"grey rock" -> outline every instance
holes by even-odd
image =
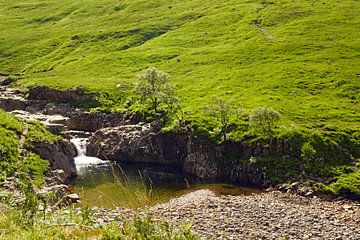
[[[77,176],[77,172],[74,160],[74,158],[77,154],[77,151],[74,145],[70,141],[66,140],[61,140],[53,143],[49,142],[33,142],[33,146],[30,150],[37,154],[42,158],[49,161],[51,169],[59,169],[63,170],[65,175],[67,179],[71,179]]]

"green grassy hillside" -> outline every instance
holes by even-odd
[[[203,118],[203,107],[210,102],[213,95],[236,101],[239,105],[247,109],[263,106],[271,106],[282,113],[285,124],[294,123],[312,128],[325,127],[360,130],[360,104],[360,2],[353,0],[301,1],[285,0],[245,0],[208,1],[196,0],[189,1],[95,0],[11,0],[0,0],[0,72],[4,74],[19,74],[23,84],[44,84],[56,87],[84,86],[94,91],[118,93],[115,86],[122,83],[122,103],[131,94],[137,73],[148,66],[154,66],[171,74],[171,80],[177,87],[186,111],[191,111],[193,116]]]
[[[53,142],[60,139],[60,137],[54,135],[47,131],[43,125],[30,121],[26,122],[14,116],[7,113],[0,109],[0,185],[5,178],[8,177],[21,174],[26,174],[38,182],[42,182],[43,174],[46,170],[49,162],[43,160],[37,155],[26,149],[32,149],[32,142]]]

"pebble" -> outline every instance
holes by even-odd
[[[176,226],[181,222],[193,222],[192,229],[200,235],[212,239],[267,239],[271,240],[286,239],[339,239],[356,240],[360,239],[360,205],[355,202],[326,201],[316,198],[307,198],[296,195],[274,191],[246,196],[223,196],[219,197],[209,190],[199,190],[172,200],[164,204],[159,204],[148,209],[154,218],[165,220]],[[97,208],[96,212],[99,219],[119,221],[134,216],[135,211],[128,209],[111,209]]]

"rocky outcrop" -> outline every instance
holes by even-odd
[[[13,98],[6,98],[0,97],[0,108],[1,108],[5,111],[9,112],[15,110],[25,110],[27,107],[28,106],[26,102],[21,99],[15,97]]]
[[[71,114],[67,123],[68,129],[81,131],[94,132],[102,128],[113,127],[124,125],[133,124],[140,122],[140,116],[135,116],[130,114],[113,112],[112,113],[106,112],[82,112],[78,111]]]
[[[0,86],[0,108],[1,108],[6,111],[21,110],[25,110],[28,106],[28,104],[26,100],[22,97],[22,93],[17,89]]]
[[[52,169],[59,169],[63,170],[65,175],[67,179],[71,179],[77,176],[76,166],[75,165],[74,158],[77,154],[76,148],[70,141],[66,140],[61,140],[54,143],[46,142],[36,142],[32,144],[34,146],[30,150],[39,155],[43,159],[48,160]]]
[[[5,86],[9,85],[13,82],[15,81],[12,77],[5,75],[0,75],[0,86]]]
[[[141,125],[128,125],[111,128],[107,128],[96,131],[94,135],[89,139],[89,143],[87,147],[87,155],[115,161],[134,162],[157,163],[181,167],[185,172],[204,179],[219,179],[230,180],[234,182],[256,186],[262,186],[266,184],[266,176],[263,169],[256,164],[248,162],[252,152],[241,144],[218,145],[207,138],[172,132],[161,132],[154,130],[154,127],[149,124]]]
[[[96,94],[87,92],[84,88],[79,88],[64,90],[53,89],[45,86],[39,86],[29,89],[29,100],[40,100],[48,102],[59,103],[82,104],[86,103],[93,106],[98,104],[96,99],[97,95]]]
[[[127,125],[111,128],[106,128],[99,130],[89,139],[89,143],[87,147],[87,156],[95,156],[103,159],[107,159],[117,161],[139,162],[152,163],[158,163],[170,165],[180,163],[175,159],[169,159],[163,152],[164,148],[157,143],[155,138],[153,137],[154,133],[151,126],[148,123],[143,125]]]

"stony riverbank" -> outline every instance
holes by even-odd
[[[246,196],[217,196],[209,190],[200,190],[172,200],[164,204],[160,204],[150,208],[150,212],[157,218],[163,219],[175,224],[192,221],[194,231],[211,239],[330,239],[360,239],[360,203],[345,201],[326,201],[315,198],[306,198],[296,195],[281,193],[276,191]],[[102,224],[115,220],[121,222],[124,218],[132,216],[134,212],[128,209],[114,209],[94,208],[94,215],[98,224]]]

